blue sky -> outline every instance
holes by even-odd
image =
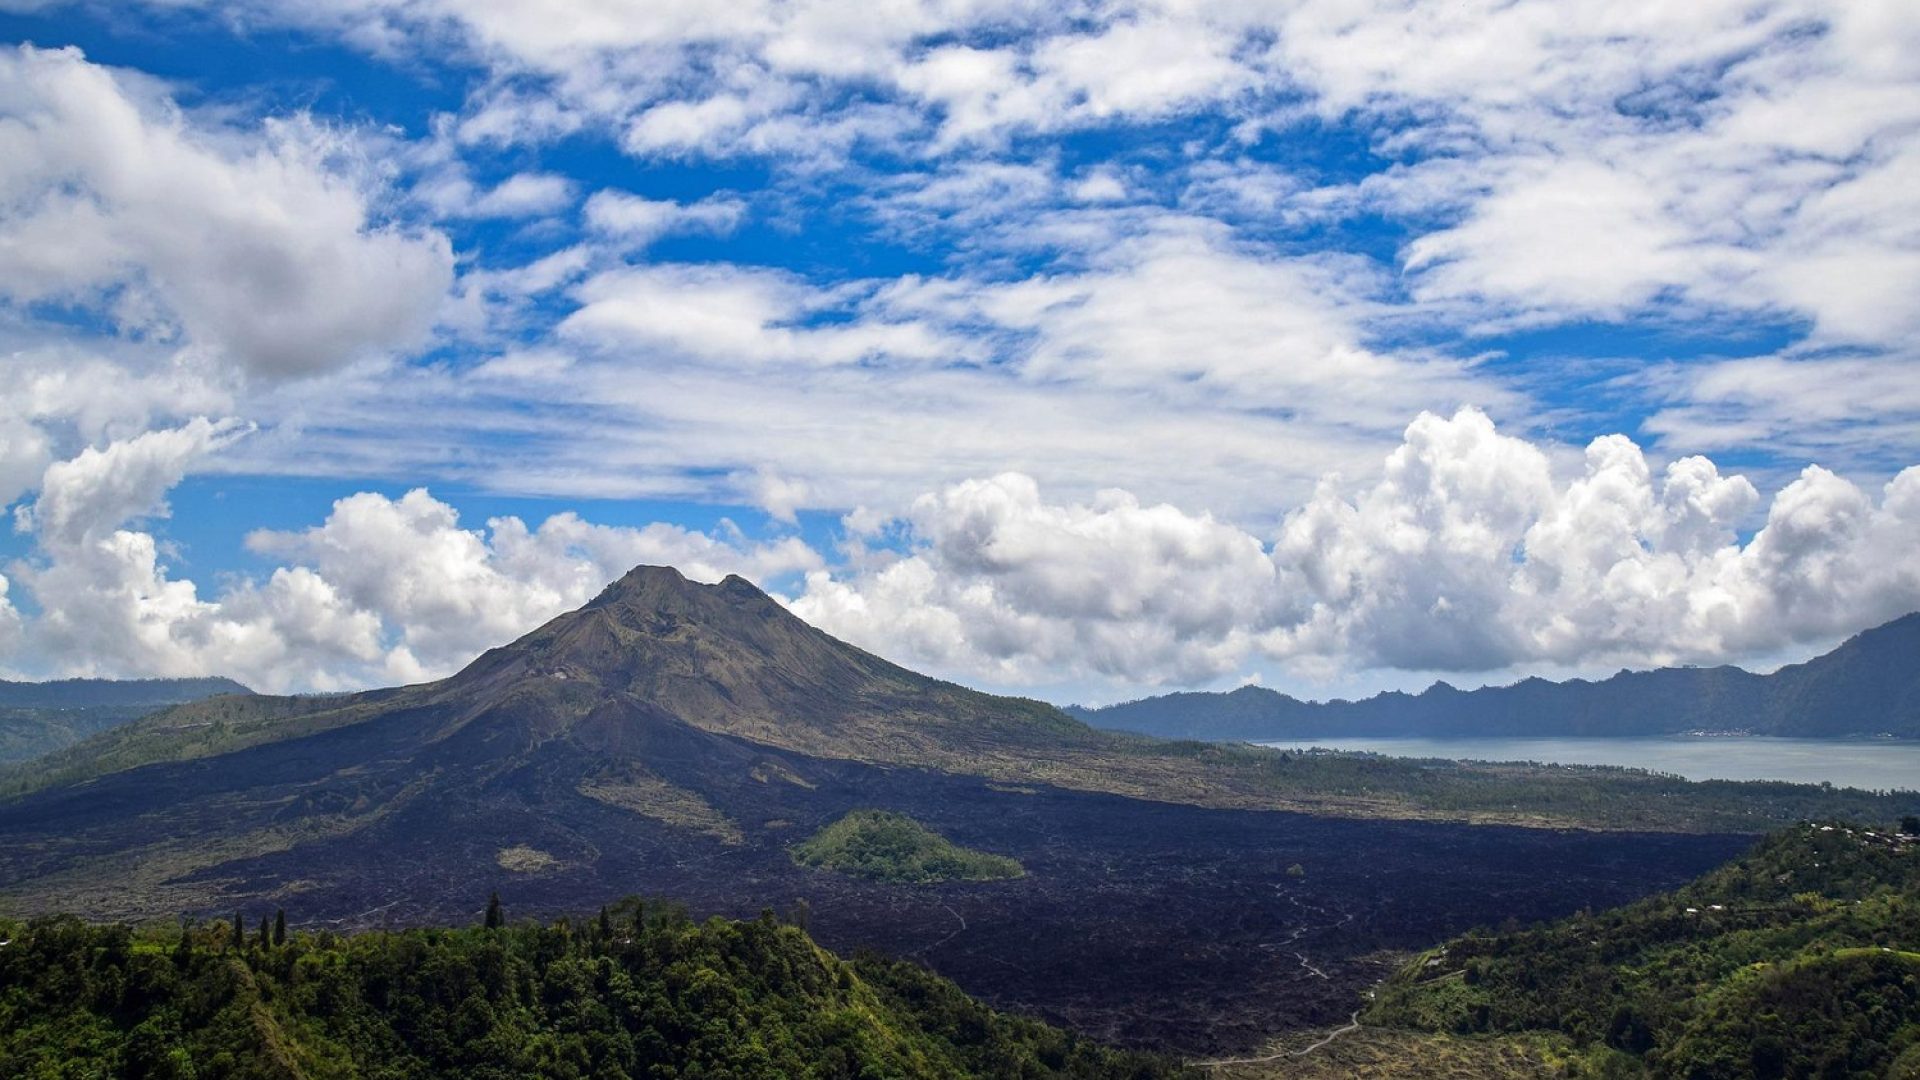
[[[1088,701],[1255,679],[1311,695],[1677,662],[1778,663],[1920,605],[1919,389],[1920,20],[1904,4],[1491,2],[1409,10],[1387,2],[758,4],[393,0],[86,3],[0,0],[0,429],[0,495],[15,512],[0,549],[0,669],[19,675],[228,673],[274,689],[351,687],[436,676],[583,599],[634,561],[669,561],[702,580],[744,572],[824,628],[907,663],[990,687]]]

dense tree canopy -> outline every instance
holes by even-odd
[[[0,923],[0,1076],[193,1079],[330,1078],[517,1080],[524,1078],[826,1078],[994,1077],[1155,1078],[1178,1072],[1166,1061],[1109,1051],[1040,1023],[995,1013],[917,966],[870,959],[846,963],[817,947],[802,930],[773,920],[692,922],[676,907],[629,901],[584,924],[353,934],[293,932],[280,944],[250,934],[236,944],[229,922],[149,933],[62,917]]]
[[[1680,890],[1622,908],[1511,932],[1469,934],[1421,957],[1383,987],[1369,1017],[1375,1023],[1461,1033],[1552,1031],[1565,1033],[1607,1067],[1699,1080],[1774,1077],[1920,1076],[1920,841],[1885,830],[1839,823],[1803,825],[1772,835],[1748,855]]]

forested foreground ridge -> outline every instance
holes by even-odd
[[[1149,1079],[1183,1074],[1165,1059],[1112,1051],[1038,1022],[993,1012],[917,965],[874,958],[840,961],[796,927],[773,919],[692,922],[678,906],[628,901],[585,921],[353,934],[286,932],[283,923],[234,921],[156,932],[56,916],[0,926],[0,1076],[312,1080],[327,1078],[767,1078],[1060,1077]]]
[[[1751,1077],[1920,1077],[1920,836],[1920,823],[1909,818],[1899,830],[1840,823],[1807,824],[1772,834],[1751,853],[1679,890],[1599,914],[1584,913],[1542,927],[1466,935],[1420,957],[1383,986],[1365,1020],[1370,1024],[1459,1034],[1557,1032],[1569,1037],[1601,1074],[1717,1080]]]

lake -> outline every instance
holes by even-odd
[[[1920,741],[1875,739],[1833,740],[1748,736],[1715,736],[1476,738],[1356,737],[1331,736],[1263,742],[1266,746],[1291,749],[1311,747],[1371,752],[1398,757],[1435,758],[1627,766],[1676,774],[1690,779],[1777,780],[1863,788],[1920,790]]]

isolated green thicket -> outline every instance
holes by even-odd
[[[65,916],[0,925],[0,1076],[128,1078],[337,1078],[507,1080],[530,1078],[765,1078],[1059,1077],[1148,1079],[1176,1073],[1168,1062],[1108,1050],[1037,1022],[995,1013],[917,966],[877,960],[839,961],[796,928],[773,920],[692,922],[678,908],[628,901],[585,924],[336,934],[294,931],[280,942],[249,932],[239,944],[226,920],[167,932],[92,925]]]
[[[1025,870],[1013,859],[959,847],[906,815],[878,810],[861,810],[848,813],[791,850],[795,861],[802,865],[831,870],[879,881],[908,884],[922,884],[946,881],[986,881],[1021,877]]]

